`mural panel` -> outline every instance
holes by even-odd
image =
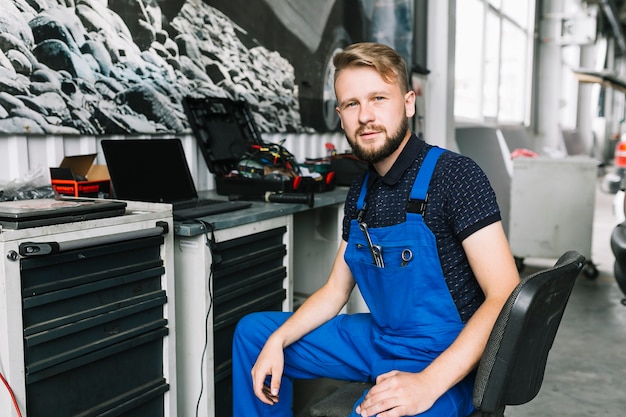
[[[300,132],[331,131],[337,129],[332,82],[332,54],[354,41],[375,40],[395,46],[411,64],[412,36],[412,0],[190,0],[186,1],[126,0],[66,0],[0,0],[3,12],[0,16],[0,134],[151,134],[186,132],[190,130],[180,101],[187,95],[221,97],[245,100],[249,103],[261,132]]]

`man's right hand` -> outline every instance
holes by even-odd
[[[251,371],[254,393],[261,401],[269,405],[273,405],[279,401],[279,392],[284,366],[284,352],[281,344],[273,342],[272,338],[270,337],[258,357],[256,362]],[[266,383],[269,375],[269,385]]]

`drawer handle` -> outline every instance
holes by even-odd
[[[19,254],[22,256],[42,256],[77,249],[96,246],[130,240],[162,235],[168,233],[168,224],[165,222],[158,222],[154,228],[144,229],[102,236],[63,242],[24,242],[19,245]]]

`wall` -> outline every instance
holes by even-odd
[[[349,43],[368,39],[393,44],[411,62],[413,0],[329,0],[312,2],[305,0],[266,0],[255,2],[252,13],[246,0],[176,0],[165,2],[110,0],[104,4],[88,2],[68,6],[55,0],[27,3],[7,0],[0,21],[0,37],[11,39],[0,47],[0,136],[0,187],[10,181],[24,178],[33,172],[48,180],[48,167],[58,166],[64,156],[99,153],[97,163],[105,163],[99,145],[100,139],[129,137],[152,138],[179,137],[183,139],[188,160],[199,189],[212,189],[213,183],[195,146],[180,102],[182,97],[191,94],[244,99],[249,103],[260,131],[270,142],[285,140],[285,145],[300,160],[325,155],[325,142],[331,142],[340,150],[347,149],[342,133],[334,133],[326,123],[337,123],[333,106],[327,105],[326,79],[333,52]],[[52,51],[63,51],[61,59]],[[275,131],[300,133],[270,134]],[[43,76],[51,82],[42,83]]]

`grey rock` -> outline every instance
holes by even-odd
[[[144,84],[131,87],[123,92],[118,96],[118,100],[126,103],[130,108],[139,113],[144,115],[148,119],[162,124],[167,128],[176,132],[183,131],[185,127],[182,121],[174,116],[171,105],[166,97],[147,84]]]
[[[0,33],[8,33],[12,34],[21,40],[22,42],[30,47],[34,44],[32,33],[21,11],[16,6],[14,2],[10,0],[0,0],[0,9],[3,13],[0,13]]]
[[[104,131],[115,134],[127,134],[137,132],[156,133],[157,129],[154,124],[149,121],[142,115],[134,115],[119,113],[117,113],[115,108],[106,107],[104,104],[94,109],[94,116],[98,123]]]
[[[34,70],[30,77],[33,82],[48,82],[53,84],[59,88],[61,87],[62,75],[58,72],[46,67],[43,68],[39,68]]]
[[[33,120],[28,117],[7,117],[0,119],[0,133],[9,133],[13,134],[17,133],[30,134],[41,134],[45,133],[44,129],[39,126]]]
[[[10,70],[0,68],[0,92],[9,94],[10,95],[28,94],[28,79],[22,75]]]
[[[10,113],[14,109],[24,107],[24,103],[12,94],[0,90],[0,105]]]
[[[181,55],[178,61],[180,65],[180,70],[185,78],[193,80],[198,80],[199,82],[208,83],[214,84],[210,77],[196,64],[196,62],[189,57],[185,55]]]
[[[72,52],[64,42],[56,39],[51,39],[40,42],[32,51],[39,61],[51,68],[59,70],[63,69],[69,72],[72,77],[77,77],[89,80],[95,80],[93,72],[87,63],[83,60],[81,56]]]
[[[30,49],[32,46],[25,43],[22,40],[10,33],[0,33],[0,49],[6,53],[11,50],[16,50],[23,54],[30,62],[30,63],[33,68],[37,65],[38,61],[33,54]]]
[[[95,135],[107,132],[99,131],[97,127],[94,125],[94,121],[92,117],[93,112],[92,110],[82,109],[71,109],[71,119],[69,123],[69,126],[74,128],[79,131],[83,134],[90,134]]]
[[[34,111],[42,115],[43,116],[48,116],[49,114],[45,108],[40,105],[32,98],[28,96],[24,96],[16,95],[18,96],[14,96],[14,98],[20,100],[25,106]],[[16,106],[20,108],[22,107],[20,106]]]
[[[107,77],[111,74],[113,63],[111,56],[103,45],[102,43],[91,40],[87,40],[81,48],[81,53],[85,55],[91,55],[98,64],[99,68],[99,72],[103,75]]]
[[[15,73],[15,69],[11,61],[6,55],[5,53],[0,50],[0,67]]]
[[[49,92],[53,92],[60,93],[59,86],[51,82],[42,82],[32,81],[28,86],[30,94],[36,95],[40,95]]]
[[[187,34],[178,34],[174,39],[178,47],[179,54],[182,58],[182,56],[186,56],[190,59],[195,62],[199,62],[202,58],[201,52],[197,46],[197,42],[191,35]]]
[[[66,102],[60,94],[55,92],[46,92],[32,99],[32,103],[38,105],[46,114],[59,117],[63,121],[68,121],[72,118]]]
[[[75,12],[75,7],[73,6],[61,7],[51,7],[40,13],[40,15],[46,16],[64,27],[78,47],[82,46],[86,40],[86,36],[87,32]]]
[[[53,39],[58,40],[64,43],[70,51],[76,54],[80,54],[80,49],[79,45],[70,33],[64,23],[50,16],[44,14],[40,14],[31,20],[29,23],[34,39],[36,45]]]
[[[28,76],[32,73],[33,68],[31,63],[25,55],[20,52],[16,50],[12,49],[7,52],[6,56],[10,61],[12,66],[18,74],[19,73]]]
[[[9,113],[11,117],[21,117],[31,119],[33,123],[39,126],[45,132],[50,132],[45,128],[48,124],[48,123],[44,116],[39,112],[33,110],[25,105],[17,106],[11,109]]]

